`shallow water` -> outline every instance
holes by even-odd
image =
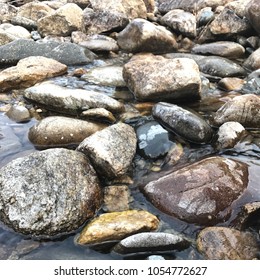
[[[75,236],[81,229],[69,236],[54,240],[48,241],[34,241],[29,238],[13,232],[8,229],[3,225],[0,225],[0,259],[121,259],[122,257],[111,253],[106,249],[93,248],[75,245],[74,240]],[[161,223],[160,231],[182,233],[193,241],[193,245],[189,248],[183,251],[164,254],[165,259],[201,259],[202,257],[197,251],[194,243],[196,236],[202,227],[184,222],[169,216],[161,212],[148,202],[138,188],[143,184],[167,173],[172,168],[180,168],[180,166],[173,166],[161,159],[155,162],[142,158],[138,153],[134,160],[134,169],[133,176],[134,182],[130,187],[131,193],[133,200],[130,205],[130,209],[144,209],[156,215],[160,219]],[[238,200],[232,205],[233,210],[229,219],[220,225],[229,225],[234,220],[242,205],[249,202],[260,201],[260,136],[260,131],[252,132],[254,136],[254,143],[249,142],[244,144],[239,145],[236,149],[229,150],[221,153],[222,156],[239,160],[248,164],[249,170],[249,181],[248,188]],[[35,151],[34,147],[29,141],[27,136],[29,128],[37,122],[34,118],[30,122],[19,124],[12,121],[2,113],[0,113],[0,168],[13,159],[24,156]],[[69,75],[52,79],[57,84],[73,88],[82,88],[104,92],[113,97],[117,96],[124,97],[119,99],[124,99],[131,100],[131,94],[125,89],[118,90],[114,88],[104,87],[89,84],[85,81],[70,75],[74,68],[69,68]],[[217,155],[216,151],[210,145],[189,145],[184,142],[184,148],[186,159],[183,164],[191,163],[199,159],[212,154]],[[221,102],[217,102],[219,97],[211,98],[212,104],[195,103],[188,106],[193,108],[192,109],[205,115],[210,116],[213,110],[220,106]],[[91,67],[111,64],[111,61],[105,61],[100,60],[95,62],[93,65],[84,67],[87,69]],[[259,228],[251,228],[251,230],[259,234]],[[147,258],[142,255],[140,256],[133,256],[129,258]],[[151,171],[153,166],[157,166],[157,172]],[[133,120],[132,125],[136,124]]]

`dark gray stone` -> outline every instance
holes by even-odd
[[[60,43],[53,41],[46,42],[42,42],[24,39],[19,39],[21,40],[16,40],[10,43],[0,47],[0,66],[10,65],[14,65],[20,60],[27,57],[32,56],[42,56],[54,59],[64,64],[69,65],[82,64],[86,64],[92,61],[96,57],[93,53],[85,48],[84,48],[72,43]]]

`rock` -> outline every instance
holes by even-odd
[[[102,11],[107,10],[105,11],[110,11],[113,13],[120,13],[124,15],[128,18],[130,19],[139,18],[146,18],[147,14],[147,12],[145,4],[143,0],[101,0],[103,1],[97,0],[90,0],[91,5],[93,9],[94,10],[98,10]]]
[[[58,61],[67,65],[86,64],[92,61],[96,57],[93,53],[75,44],[69,43],[62,43],[54,41],[42,42],[30,40],[26,39],[20,39],[12,42],[6,45],[0,47],[0,65],[4,65],[16,64],[20,60],[29,56],[42,56],[54,59]]]
[[[154,13],[155,11],[155,5],[156,7],[155,3],[155,0],[143,0],[144,3],[146,7],[147,13]]]
[[[85,80],[90,83],[93,84],[105,86],[118,87],[125,87],[126,85],[122,74],[123,68],[124,67],[120,66],[108,65],[110,66],[105,66],[94,68],[91,69],[87,71],[87,73],[82,76],[81,75],[81,79]]]
[[[36,103],[42,104],[50,110],[52,110],[63,113],[68,113],[73,115],[77,115],[83,111],[94,108],[103,108],[116,113],[122,112],[124,108],[123,104],[105,94],[93,91],[89,91],[81,89],[73,89],[67,88],[53,84],[49,82],[44,83],[29,88],[24,91],[24,97]]]
[[[25,107],[20,105],[14,105],[6,112],[6,116],[7,116],[12,120],[13,120],[18,123],[26,122],[30,120],[30,114],[29,110]]]
[[[104,35],[94,34],[96,35],[86,35],[85,33],[78,31],[74,31],[71,36],[72,38],[73,43],[75,43],[87,48],[92,51],[95,52],[108,52],[113,51],[111,52],[116,52],[120,49],[119,48],[116,41],[114,39]]]
[[[206,259],[215,260],[250,260],[255,258],[259,249],[257,243],[257,241],[253,234],[248,232],[241,232],[237,230],[231,228],[219,227],[209,227],[211,228],[206,228],[199,233],[197,240],[197,246],[199,251],[204,255]]]
[[[231,100],[227,102],[221,107],[218,110],[215,115],[214,121],[217,126],[230,121],[238,122],[246,128],[259,128],[260,124],[260,97],[256,95],[252,94],[247,94],[235,97]]]
[[[85,33],[89,35],[91,35],[114,31],[121,30],[129,23],[129,20],[126,15],[116,12],[108,10],[95,10],[95,11],[89,8],[85,8],[83,12],[83,21],[82,25]]]
[[[89,218],[91,218],[100,207],[102,198],[100,186],[95,172],[86,157],[81,153],[74,151],[63,149],[50,149],[45,151],[37,152],[23,158],[16,159],[9,163],[0,170],[0,220],[17,232],[45,238],[62,234],[66,234],[78,228]]]
[[[36,22],[42,18],[51,14],[56,10],[53,9],[48,5],[44,3],[40,2],[29,2],[31,3],[27,3],[21,6],[18,11],[17,16],[27,18]]]
[[[18,9],[14,6],[9,4],[1,3],[0,10],[0,23],[9,22],[10,22],[11,19],[16,16],[17,12]]]
[[[6,28],[2,28],[2,27],[4,24],[1,25],[0,26],[0,30],[2,29],[8,35],[12,36],[17,39],[22,38],[26,39],[30,39],[31,37],[31,35],[29,31],[23,27],[22,26],[18,26],[12,25],[10,23],[10,26]]]
[[[206,25],[213,20],[215,16],[213,11],[211,7],[207,7],[202,9],[198,12],[198,13],[196,17],[197,17],[197,23],[199,27],[202,26]]]
[[[99,132],[97,132],[84,140],[77,149],[78,150],[86,154],[91,160],[98,173],[102,176],[110,178],[117,177],[126,173],[131,165],[136,149],[136,136],[133,128],[126,124],[118,123],[106,128]]]
[[[245,93],[249,93],[253,92],[257,95],[260,95],[260,69],[259,69],[255,71],[254,71],[250,74],[247,77],[243,86],[240,91],[240,92]]]
[[[251,0],[235,0],[237,1],[232,1],[226,4],[225,7],[226,8],[227,8],[234,11],[236,15],[242,18],[246,17],[246,8],[248,4]]]
[[[130,192],[128,186],[124,185],[115,185],[113,186],[109,186],[104,188],[104,204],[103,208],[105,212],[117,212],[129,210],[129,204],[131,199]]]
[[[215,17],[215,18],[209,26],[210,31],[215,35],[226,35],[230,37],[230,35],[242,34],[246,34],[246,33],[251,31],[252,27],[251,26],[246,18],[240,18],[235,12],[235,11],[228,8],[225,8],[219,15]]]
[[[213,132],[209,124],[198,115],[193,113],[178,106],[170,103],[160,102],[153,107],[152,113],[154,118],[160,122],[163,126],[172,131],[176,134],[191,142],[203,144],[201,143],[208,143],[212,140]]]
[[[200,45],[196,45],[196,46],[192,48],[192,52],[197,53],[195,54],[211,55],[215,55],[232,59],[235,59],[243,56],[245,52],[245,49],[240,44],[232,42],[219,41],[217,42]]]
[[[258,0],[253,0],[249,2],[245,10],[246,10],[246,16],[249,21],[254,29],[260,34],[260,21],[259,17],[260,9],[260,4]]]
[[[200,99],[201,81],[198,66],[192,59],[167,59],[157,56],[139,56],[124,65],[123,73],[123,77],[128,87],[134,94],[136,99],[145,101],[156,100],[175,100],[173,101]]]
[[[169,27],[173,30],[184,35],[192,38],[196,37],[196,17],[192,14],[190,12],[186,12],[180,9],[174,9],[176,10],[172,10],[166,14],[161,18],[161,22]]]
[[[163,256],[157,255],[152,255],[148,257],[147,256],[147,260],[166,260]]]
[[[73,3],[78,5],[79,7],[83,9],[89,6],[90,5],[90,1],[88,0],[70,0],[66,1],[69,3]]]
[[[236,200],[246,189],[248,182],[248,172],[246,164],[233,160],[220,157],[211,157],[199,161],[171,173],[155,181],[151,182],[144,187],[143,192],[152,204],[164,212],[187,222],[203,225],[214,224],[227,218],[229,213],[232,202]]]
[[[30,31],[38,30],[37,29],[37,24],[36,22],[25,17],[17,16],[11,19],[11,23],[14,25],[18,25],[23,27]],[[31,35],[32,39],[34,39],[33,36],[32,37]]]
[[[73,31],[80,30],[82,25],[83,16],[83,12],[81,8],[77,5],[72,3],[68,3],[63,6],[50,15],[45,16],[38,20],[38,31],[43,37],[49,35],[65,36],[69,36],[72,32]]]
[[[136,129],[137,138],[138,142],[138,147],[141,153],[146,157],[154,159],[161,157],[167,154],[175,143],[169,139],[169,135],[168,131],[163,128],[158,122],[154,121],[150,121],[140,126]]]
[[[70,147],[77,146],[81,142],[87,137],[96,132],[106,127],[106,125],[89,121],[84,121],[82,120],[59,116],[52,116],[44,119],[32,127],[30,129],[28,135],[29,140],[36,146],[39,148],[60,147]]]
[[[82,112],[81,115],[82,118],[86,118],[86,119],[99,121],[103,122],[114,123],[116,122],[116,119],[112,113],[107,110],[103,108],[93,108],[95,109],[90,109]]]
[[[157,229],[159,225],[159,220],[153,215],[148,212],[144,211],[132,210],[128,210],[130,211],[116,212],[103,214],[91,221],[83,230],[80,234],[79,238],[77,239],[77,243],[82,244],[91,244],[100,243],[106,241],[111,241],[120,240],[130,235],[140,232],[152,231]]]
[[[164,27],[156,25],[146,20],[142,19],[135,19],[122,31],[118,35],[118,40],[117,40],[119,47],[125,51],[134,53],[141,52],[145,52],[162,53],[171,52],[177,49],[177,44],[173,34]]]
[[[243,65],[246,69],[253,70],[255,70],[260,69],[260,48],[259,48],[251,54],[246,60]]]
[[[139,233],[126,238],[121,241],[114,247],[113,251],[120,254],[142,253],[158,251],[160,252],[162,251],[183,250],[189,247],[190,243],[186,239],[179,235],[167,233],[157,232],[155,233]]]
[[[242,79],[233,77],[226,77],[228,78],[224,78],[219,81],[218,86],[221,89],[228,91],[238,91],[242,88],[245,83],[246,82]]]
[[[0,85],[1,91],[7,91],[11,89],[22,88],[31,86],[47,78],[58,76],[67,73],[67,66],[53,59],[37,56],[31,56],[33,57],[24,58],[18,62],[17,66],[11,67],[4,70],[0,73]]]
[[[217,135],[217,145],[218,149],[223,149],[232,148],[240,141],[242,136],[245,135],[245,130],[243,126],[240,123],[236,122],[226,122],[220,126]]]

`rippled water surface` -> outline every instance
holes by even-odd
[[[76,233],[58,240],[44,241],[32,240],[16,233],[12,232],[3,225],[0,225],[0,259],[111,259],[121,259],[119,255],[112,254],[104,248],[94,248],[75,245],[74,240]],[[158,216],[161,221],[161,230],[167,232],[178,232],[184,234],[193,240],[193,246],[181,252],[174,252],[163,256],[168,259],[199,259],[203,257],[196,251],[194,242],[195,238],[201,227],[183,222],[162,213],[150,204],[139,190],[139,187],[149,181],[166,174],[170,168],[169,164],[162,159],[155,162],[144,159],[138,154],[134,161],[134,182],[130,187],[131,193],[133,200],[130,205],[130,209],[145,209]],[[233,211],[229,219],[222,224],[229,225],[233,221],[242,205],[248,202],[260,201],[260,190],[259,186],[260,178],[260,133],[259,132],[252,132],[255,140],[247,142],[235,149],[222,152],[222,156],[228,157],[242,161],[248,164],[249,168],[249,184],[246,192],[233,204]],[[1,167],[13,159],[27,155],[35,150],[34,146],[30,143],[27,137],[28,129],[37,122],[35,119],[23,124],[18,124],[12,121],[2,113],[0,113],[0,165]],[[118,90],[113,88],[90,85],[86,82],[70,74],[62,77],[54,78],[53,81],[60,85],[73,88],[81,88],[105,92],[109,95],[116,98],[119,96],[124,100],[131,103],[131,94],[124,89]],[[205,156],[216,153],[209,145],[195,146],[184,146],[187,160],[185,164],[191,163]],[[192,109],[196,110],[205,115],[210,115],[212,110],[216,109],[221,103],[217,99],[212,99],[212,103],[203,103],[191,104]],[[91,67],[104,65],[104,61],[96,61]],[[132,258],[144,258],[144,256],[136,256]],[[258,231],[258,228],[252,228],[251,231]],[[152,171],[154,166],[158,167],[156,171]],[[0,107],[5,103],[0,101]],[[69,73],[75,69],[70,68]]]

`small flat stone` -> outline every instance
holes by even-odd
[[[25,107],[20,105],[14,105],[6,112],[6,116],[7,116],[11,119],[18,123],[26,122],[30,120],[31,117],[30,114],[29,110]]]

